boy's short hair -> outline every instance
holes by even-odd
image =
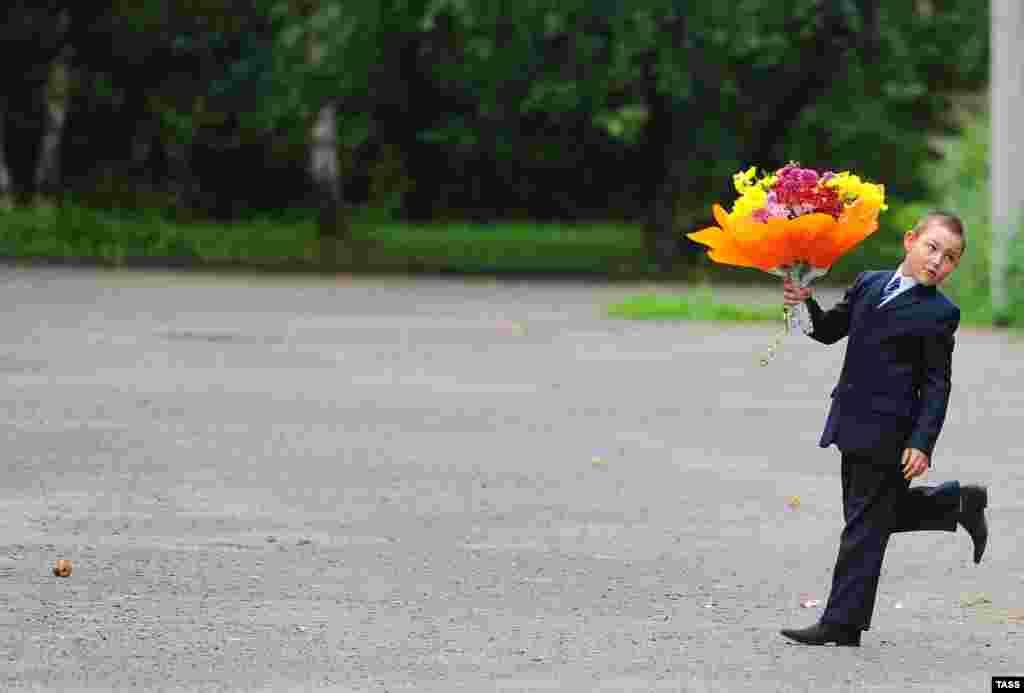
[[[929,225],[934,223],[940,225],[950,232],[960,237],[961,241],[961,254],[966,252],[967,242],[966,234],[963,222],[958,216],[949,212],[942,210],[933,210],[924,215],[915,225],[912,231],[917,234]]]

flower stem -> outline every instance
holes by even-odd
[[[760,366],[767,366],[774,357],[784,337],[790,333],[790,322],[789,317],[790,309],[788,305],[783,305],[783,328],[781,332],[776,335],[765,356],[760,359]]]

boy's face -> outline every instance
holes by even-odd
[[[930,223],[918,232],[908,231],[904,236],[905,259],[903,265],[905,273],[922,284],[933,286],[939,286],[958,265],[962,252],[962,239],[941,224]]]

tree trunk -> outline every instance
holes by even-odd
[[[1024,30],[1024,7],[1019,0],[993,0],[991,7],[992,46],[991,117],[991,195],[991,297],[996,325],[1005,326],[1011,322],[1009,293],[1007,283],[1010,250],[1024,213],[1024,191],[1016,177],[1016,153],[1024,143],[1019,124],[1024,117],[1024,49],[1018,38]]]
[[[13,199],[12,180],[9,169],[7,165],[5,138],[7,113],[8,113],[7,102],[7,98],[0,95],[0,210],[8,210],[12,208],[13,204]]]
[[[676,202],[679,198],[678,187],[670,177],[659,185],[649,210],[645,230],[645,238],[648,256],[652,259],[660,272],[666,273],[671,271],[680,254],[680,241],[677,237],[677,215]]]
[[[341,195],[340,169],[338,160],[337,103],[329,97],[319,108],[309,131],[308,158],[309,173],[318,206],[318,251],[319,261],[330,266],[351,261],[351,248]],[[310,26],[306,38],[306,58],[312,73],[316,74],[322,64],[325,50],[322,37]],[[302,8],[309,16],[316,11],[319,3],[313,2]]]
[[[337,153],[337,128],[336,123],[337,107],[333,100],[322,105],[318,112],[311,129],[309,156],[309,172],[316,191],[319,211],[319,236],[323,239],[342,239],[347,235],[342,214],[343,208],[341,197],[340,171]]]
[[[649,165],[655,172],[651,184],[655,192],[648,206],[644,229],[644,237],[647,254],[660,272],[669,273],[683,254],[687,242],[680,232],[679,208],[691,166],[700,165],[702,143],[700,137],[693,137],[694,121],[673,100],[671,95],[662,93],[658,86],[658,55],[654,51],[645,58],[643,69],[645,100],[649,110],[649,118],[645,134],[645,150]],[[685,16],[675,15],[666,20],[660,29],[671,34],[673,46],[684,56],[694,73],[694,99],[687,110],[710,117],[714,110],[702,108],[701,104],[715,104],[719,96],[715,89],[720,79],[712,66],[705,61],[699,49],[694,47],[688,37]]]
[[[168,189],[171,194],[174,209],[179,220],[186,221],[193,218],[195,201],[194,186],[189,146],[178,140],[173,133],[164,133],[161,138],[168,171]]]
[[[49,79],[40,89],[42,102],[43,128],[34,179],[37,198],[53,200],[59,193],[61,184],[59,166],[61,145],[68,106],[70,89],[69,82],[69,69],[63,57],[58,57],[51,66]]]

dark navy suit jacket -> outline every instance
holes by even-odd
[[[959,308],[934,287],[919,284],[901,294],[882,307],[878,307],[884,287],[894,274],[893,270],[861,273],[839,303],[826,312],[811,298],[806,302],[814,325],[810,337],[824,344],[832,344],[845,337],[849,338],[839,381],[832,393],[832,402],[820,444],[823,448],[835,443],[842,452],[865,454],[880,460],[899,460],[903,448],[917,448],[931,457],[946,415],[951,388],[951,363],[960,316]]]

